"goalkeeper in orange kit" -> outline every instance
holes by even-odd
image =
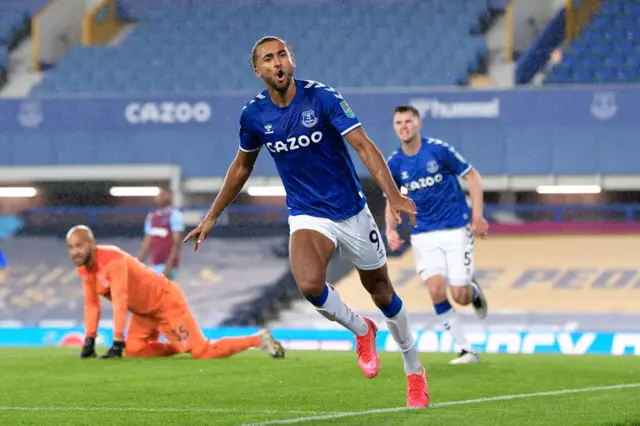
[[[113,305],[114,344],[102,358],[121,358],[126,349],[126,357],[156,357],[169,356],[181,353],[190,353],[193,358],[208,359],[228,357],[253,347],[259,348],[275,358],[284,358],[284,349],[265,328],[251,337],[223,338],[211,343],[205,338],[191,313],[185,297],[180,288],[164,276],[157,274],[134,257],[115,246],[97,245],[92,232],[87,226],[79,225],[71,229],[66,236],[69,254],[83,282],[85,297],[85,318],[86,336],[81,358],[96,357],[95,340],[100,313],[99,295],[109,299]],[[127,311],[132,313],[125,340],[124,333]],[[169,343],[158,341],[160,332],[168,339]]]

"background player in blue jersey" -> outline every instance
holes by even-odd
[[[462,350],[458,358],[453,360],[453,364],[478,362],[479,358],[467,340],[454,310],[447,297],[447,282],[450,286],[453,299],[460,305],[472,304],[478,316],[484,318],[487,312],[487,304],[480,288],[473,280],[474,263],[473,254],[473,236],[486,237],[489,227],[483,216],[483,192],[480,174],[451,146],[439,140],[420,137],[421,122],[418,111],[410,105],[401,105],[396,108],[394,115],[394,128],[401,143],[401,150],[395,151],[387,161],[396,184],[418,205],[417,227],[412,228],[411,240],[418,273],[427,285],[437,314]],[[403,243],[397,231],[398,221],[387,205],[386,232],[389,247],[396,251]],[[458,177],[463,177],[468,181],[472,210],[468,207],[465,194],[458,181]]]
[[[0,270],[5,272],[3,273],[7,276],[11,275],[12,271],[8,264],[8,263],[4,254],[0,248]]]
[[[406,310],[391,284],[387,271],[385,249],[377,226],[367,206],[365,197],[343,138],[354,148],[388,198],[391,214],[399,219],[401,211],[415,219],[416,212],[414,202],[400,193],[379,150],[368,138],[351,108],[337,90],[318,82],[293,79],[294,62],[289,45],[277,37],[264,37],[254,45],[251,62],[257,76],[263,80],[267,88],[244,107],[240,120],[240,148],[229,169],[222,187],[207,216],[198,227],[187,235],[185,242],[194,237],[194,250],[203,242],[222,212],[238,195],[250,175],[260,150],[264,146],[273,158],[287,194],[286,200],[290,213],[290,266],[300,290],[321,315],[344,326],[355,334],[359,364],[366,377],[375,377],[379,369],[379,359],[375,346],[376,324],[354,313],[341,299],[337,291],[326,284],[326,269],[336,248],[357,267],[363,285],[386,318],[386,323],[403,356],[408,383],[407,406],[426,407],[429,401],[426,373],[418,358]]]

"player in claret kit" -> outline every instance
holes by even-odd
[[[413,248],[417,271],[428,287],[436,313],[461,349],[461,354],[450,363],[455,364],[476,363],[480,358],[468,342],[455,311],[447,298],[447,283],[451,288],[453,299],[460,305],[472,305],[481,320],[487,315],[487,303],[480,287],[473,279],[473,235],[483,238],[488,234],[488,225],[483,216],[483,192],[480,175],[451,145],[436,139],[422,137],[420,133],[421,125],[419,113],[412,105],[401,105],[396,108],[394,115],[394,128],[402,146],[392,154],[388,161],[389,168],[398,187],[405,191],[418,206],[417,227],[412,228],[411,243]],[[397,231],[398,223],[388,203],[386,218],[386,233],[390,249],[397,250],[403,243]],[[465,194],[458,181],[459,176],[467,180],[473,210],[468,209]]]
[[[253,347],[259,348],[275,358],[284,358],[284,350],[265,328],[253,336],[220,339],[212,343],[205,338],[191,313],[185,296],[176,284],[141,263],[134,257],[115,246],[97,245],[92,232],[88,227],[80,225],[71,229],[67,235],[67,244],[70,256],[83,282],[85,297],[85,318],[86,336],[81,358],[96,357],[95,340],[100,313],[100,295],[113,302],[114,344],[102,358],[121,358],[126,348],[126,357],[160,357],[186,353],[197,359],[207,359],[228,357]],[[124,333],[127,311],[132,313],[125,340]],[[170,342],[159,342],[160,332]]]
[[[156,198],[157,209],[147,215],[144,225],[144,236],[138,258],[142,263],[150,256],[150,268],[160,274],[164,275],[172,281],[176,281],[180,258],[181,243],[185,226],[183,216],[179,209],[172,207],[172,191],[167,188],[161,188]]]
[[[398,218],[401,211],[415,217],[416,211],[414,203],[400,193],[379,150],[368,137],[352,109],[337,90],[319,82],[293,79],[294,65],[291,46],[280,38],[269,36],[261,39],[255,44],[250,61],[257,77],[263,80],[266,88],[243,108],[240,119],[240,147],[228,171],[222,187],[205,219],[183,241],[194,239],[194,250],[204,241],[222,213],[239,194],[251,173],[260,151],[264,145],[273,158],[287,194],[286,199],[290,214],[290,267],[301,292],[323,317],[340,324],[354,333],[359,365],[366,377],[373,378],[378,374],[380,363],[376,348],[376,325],[369,319],[357,315],[342,301],[337,291],[326,284],[326,269],[336,248],[357,268],[362,283],[386,318],[386,323],[403,356],[408,385],[407,405],[411,407],[427,407],[429,400],[426,372],[418,358],[406,309],[394,290],[387,271],[385,249],[377,226],[366,204],[366,199],[344,140],[353,147],[389,200],[391,210]]]

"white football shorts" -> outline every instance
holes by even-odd
[[[337,221],[305,215],[289,216],[290,235],[293,235],[296,231],[305,229],[317,231],[332,241],[339,250],[342,258],[351,261],[359,270],[374,270],[384,266],[387,260],[385,247],[378,228],[367,205],[359,213],[345,220]]]
[[[411,242],[415,258],[417,272],[424,281],[433,276],[440,275],[448,279],[449,284],[455,286],[462,286],[469,285],[473,277],[474,269],[473,235],[470,226],[461,228],[431,231],[411,235]]]

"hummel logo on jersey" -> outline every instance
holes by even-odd
[[[274,132],[271,124],[267,124],[265,125],[264,126],[265,130],[265,134],[273,134]]]

